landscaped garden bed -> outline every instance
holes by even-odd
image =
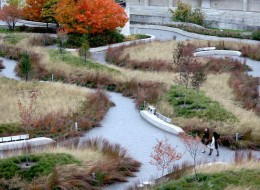
[[[79,139],[76,139],[65,142],[54,148],[49,147],[38,149],[36,153],[29,153],[28,159],[31,167],[24,168],[20,166],[26,162],[26,155],[19,155],[18,150],[13,150],[10,158],[7,158],[0,160],[0,185],[1,189],[25,189],[32,190],[36,188],[42,190],[47,188],[54,189],[63,189],[65,188],[72,189],[76,188],[81,189],[88,189],[95,190],[100,189],[104,186],[116,182],[120,182],[127,181],[126,177],[134,176],[134,172],[138,172],[141,164],[125,153],[127,151],[118,144],[111,144],[106,140],[98,138],[99,139],[93,139],[85,140],[80,143]]]

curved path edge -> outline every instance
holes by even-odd
[[[162,30],[172,32],[183,35],[184,36],[196,39],[205,40],[212,40],[216,41],[223,40],[227,41],[244,43],[253,44],[260,44],[260,41],[245,39],[240,39],[225,37],[221,37],[205,35],[201,34],[193,33],[182,30],[178,28],[169,27],[165,26],[157,25],[150,25],[136,24],[132,24],[131,23],[130,28],[138,28],[147,29]]]
[[[93,53],[95,52],[106,51],[108,48],[113,47],[111,48],[115,47],[119,47],[125,45],[130,45],[135,43],[144,42],[150,42],[154,40],[155,40],[155,36],[148,34],[144,34],[151,37],[149,38],[142,39],[130,41],[119,43],[114,44],[105,46],[103,46],[95,48],[90,48],[90,52]]]

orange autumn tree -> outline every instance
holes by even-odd
[[[54,16],[58,23],[62,25],[62,26],[68,33],[73,32],[71,33],[75,32],[79,24],[77,21],[75,16],[78,11],[77,10],[76,1],[74,0],[60,0],[56,5],[54,8],[54,12],[55,14]],[[77,2],[78,4],[80,0],[78,0]]]
[[[128,20],[127,15],[124,10],[120,5],[116,4],[114,0],[79,0],[75,2],[74,0],[61,0],[57,6],[55,19],[64,27],[66,31],[78,33],[82,34],[87,33],[102,33],[105,31],[114,31],[118,27],[123,27]]]
[[[34,21],[41,21],[43,20],[41,14],[45,0],[26,0],[26,4],[23,9],[23,15],[26,19]]]

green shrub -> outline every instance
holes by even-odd
[[[66,42],[66,47],[69,48],[77,48],[81,46],[82,40],[82,36],[81,34],[71,33],[69,35],[68,33],[68,38]]]
[[[101,34],[99,34],[89,35],[89,41],[90,47],[97,47],[111,44],[116,43],[118,43],[123,42],[125,37],[117,30],[115,31],[107,31]]]
[[[191,14],[190,19],[189,17],[189,22],[194,23],[200,25],[204,26],[202,25],[204,25],[205,15],[205,13],[199,8],[197,6]]]
[[[74,33],[69,34],[66,43],[66,47],[71,48],[78,48],[83,44],[81,43],[87,39],[89,42],[90,47],[95,47],[104,46],[110,44],[116,43],[123,42],[125,37],[117,30],[113,31],[107,31],[103,33],[99,34],[87,34],[83,35]]]
[[[252,34],[252,39],[255,40],[260,40],[260,30],[255,30],[257,31],[253,31]]]
[[[188,21],[191,14],[191,5],[189,4],[184,3],[180,1],[179,1],[177,5],[177,9],[175,10],[176,11],[170,10],[171,11],[173,20],[177,21],[186,22]]]
[[[172,14],[172,18],[174,21],[189,22],[194,23],[199,25],[203,25],[204,24],[205,16],[205,12],[204,12],[198,7],[196,7],[192,12],[191,6],[190,4],[179,1],[177,5],[177,9],[175,11],[170,9],[170,11]]]

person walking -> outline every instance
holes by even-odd
[[[218,147],[219,149],[218,140],[220,137],[220,135],[216,132],[215,131],[213,132],[212,141],[210,145],[210,153],[207,155],[211,155],[214,149],[216,149],[217,153],[216,157],[217,156],[219,156],[219,151]]]
[[[201,140],[202,144],[206,145],[204,146],[204,150],[201,152],[204,153],[206,152],[207,145],[208,145],[210,141],[208,140],[210,140],[209,135],[210,135],[209,130],[209,128],[205,128],[205,131],[204,132]]]

